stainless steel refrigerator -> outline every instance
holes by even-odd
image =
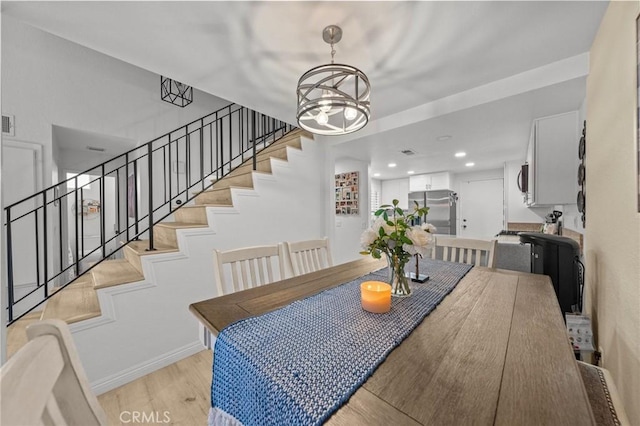
[[[427,191],[413,192],[409,193],[409,209],[412,210],[416,201],[420,207],[425,206],[429,207],[429,211],[427,216],[426,221],[437,228],[436,234],[456,235],[456,210],[457,194],[449,190],[440,190],[436,191]]]

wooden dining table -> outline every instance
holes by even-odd
[[[330,425],[454,425],[470,424],[487,425],[591,425],[595,422],[550,278],[546,276],[476,266],[472,268],[456,287],[386,359],[340,409],[325,422]],[[358,260],[255,288],[191,304],[189,309],[214,336],[231,323],[277,309],[298,300],[350,281],[386,266],[386,261],[364,257]]]

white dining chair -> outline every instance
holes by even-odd
[[[107,425],[107,417],[91,389],[77,353],[67,324],[60,320],[45,320],[34,323],[27,328],[27,334],[29,341],[2,366],[0,381],[2,424],[7,426],[18,425]]]
[[[496,256],[497,240],[483,240],[459,238],[436,237],[435,245],[432,250],[432,259],[440,258],[447,261],[483,266],[491,268],[495,268],[496,262]]]
[[[289,269],[294,276],[305,274],[329,267],[333,266],[333,261],[330,250],[328,237],[320,239],[308,240],[293,242],[285,242],[284,244],[287,262]]]
[[[214,250],[213,254],[214,264],[214,275],[219,295],[255,287],[273,282],[285,278],[284,271],[284,261],[283,248],[282,244],[242,248],[225,251]],[[230,277],[230,283],[225,279]]]

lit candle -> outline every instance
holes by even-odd
[[[362,308],[367,311],[374,313],[385,313],[390,311],[391,303],[391,287],[389,284],[377,281],[366,281],[361,284],[361,298]]]

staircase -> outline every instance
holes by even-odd
[[[294,130],[259,152],[256,160],[257,166],[254,172],[252,159],[247,160],[222,178],[213,180],[211,188],[197,193],[191,205],[183,205],[174,211],[175,221],[164,221],[154,225],[154,251],[147,251],[149,240],[130,241],[123,247],[124,259],[104,260],[88,272],[82,275],[62,290],[58,291],[47,301],[42,313],[41,319],[61,319],[70,324],[97,317],[102,314],[96,290],[144,280],[144,272],[141,259],[144,257],[179,252],[177,233],[182,229],[208,228],[207,207],[233,207],[232,188],[243,189],[254,189],[254,174],[271,175],[272,169],[272,159],[287,161],[287,148],[302,150],[301,136],[312,138],[308,131]]]
[[[177,230],[207,227],[206,206],[232,206],[231,188],[251,188],[253,172],[271,172],[270,158],[287,158],[286,143],[294,143],[298,133],[293,133],[278,143],[273,143],[293,130],[292,126],[241,106],[231,104],[69,179],[38,192],[5,208],[5,227],[7,239],[8,324],[36,309],[41,309],[46,301],[54,297],[42,318],[63,318],[69,322],[80,321],[101,315],[96,298],[87,288],[99,289],[143,280],[141,258],[153,254],[171,253],[178,250]],[[96,222],[99,227],[99,236],[93,236]],[[92,186],[93,200],[87,197]]]
[[[211,177],[200,190],[193,190],[191,200],[185,203],[153,227],[154,250],[149,251],[150,241],[146,239],[128,241],[121,246],[122,257],[118,259],[105,259],[82,274],[70,284],[49,297],[41,313],[34,311],[15,321],[7,330],[11,347],[25,343],[24,327],[40,318],[60,318],[68,322],[81,360],[94,392],[101,394],[194,354],[202,350],[202,327],[188,309],[190,303],[218,296],[212,273],[212,250],[317,238],[325,234],[328,201],[327,184],[330,178],[323,159],[327,148],[313,141],[307,133],[295,130],[273,142],[253,156],[230,168],[222,178]]]

